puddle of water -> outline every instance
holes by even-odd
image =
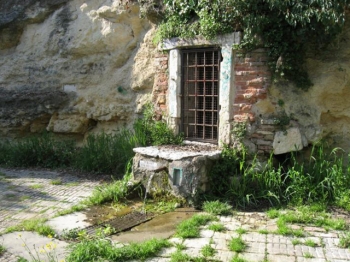
[[[135,202],[131,201],[126,203],[127,205],[120,206],[116,206],[111,204],[108,204],[96,206],[92,206],[84,211],[82,212],[87,216],[86,221],[92,224],[93,225],[99,224],[106,221],[114,218],[123,216],[133,211],[138,209],[142,206],[142,202]]]
[[[116,235],[111,236],[112,240],[115,241],[124,243],[131,242],[142,242],[154,238],[163,238],[165,239],[171,237],[175,233],[176,227],[181,222],[190,218],[199,211],[192,208],[179,208],[175,210],[175,211],[159,215],[153,218],[153,219],[133,228],[129,231],[122,232]]]
[[[193,208],[178,208],[174,211],[163,214],[154,214],[154,216],[151,220],[134,227],[130,230],[118,233],[118,234],[110,236],[114,241],[123,242],[142,242],[154,238],[170,238],[175,232],[176,226],[183,221],[188,219],[198,212],[198,211]],[[96,225],[107,221],[119,217],[124,216],[136,210],[139,211],[143,210],[144,206],[144,202],[142,201],[128,201],[126,206],[114,206],[110,204],[97,206],[93,206],[82,212],[88,217],[84,220],[92,225]]]

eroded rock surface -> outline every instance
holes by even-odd
[[[115,131],[126,125],[130,125],[135,115],[135,108],[146,101],[145,96],[152,91],[154,74],[153,57],[155,50],[152,40],[154,31],[150,22],[140,17],[140,8],[135,1],[115,0],[93,0],[87,1],[77,0],[0,1],[0,76],[1,100],[7,103],[1,111],[0,133],[6,136],[14,130],[37,132],[47,130],[60,133],[84,135],[88,132],[98,132],[102,130],[109,132]],[[42,101],[56,100],[48,109]],[[17,95],[11,98],[11,92]]]

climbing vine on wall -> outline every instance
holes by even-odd
[[[270,61],[270,66],[275,80],[287,80],[293,82],[297,87],[307,90],[312,84],[305,69],[306,49],[319,50],[325,47],[340,33],[345,22],[345,12],[350,3],[350,0],[163,0],[165,13],[163,21],[159,26],[157,40],[175,37],[192,37],[196,35],[201,35],[209,39],[213,38],[219,34],[229,33],[238,30],[243,30],[243,38],[239,48],[246,50],[262,47],[267,48]]]

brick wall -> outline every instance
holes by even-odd
[[[154,85],[153,87],[152,100],[155,106],[155,108],[157,119],[161,119],[162,115],[167,113],[167,107],[166,103],[168,87],[168,53],[158,53],[155,58],[154,63],[156,71]]]
[[[268,60],[265,49],[260,49],[244,54],[235,54],[234,75],[235,97],[233,103],[233,117],[232,122],[241,122],[248,123],[253,127],[247,137],[252,142],[256,145],[257,153],[269,153],[273,150],[272,145],[274,137],[274,132],[280,128],[275,125],[273,120],[262,120],[263,116],[256,116],[252,110],[253,105],[259,101],[267,98],[267,91],[271,81],[271,75],[267,64]],[[156,109],[157,119],[161,119],[162,115],[167,113],[168,70],[168,53],[159,53],[155,58],[155,63],[156,73],[152,96],[152,99]]]
[[[270,83],[270,73],[267,64],[267,57],[264,49],[259,49],[246,54],[236,54],[235,64],[234,67],[235,79],[236,95],[233,104],[233,117],[235,122],[244,122],[248,121],[253,122],[255,121],[255,116],[252,112],[252,106],[260,99],[265,99],[267,96],[267,89]]]

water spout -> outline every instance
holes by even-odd
[[[143,203],[142,213],[146,214],[146,205],[147,195],[149,192],[151,188],[152,179],[153,179],[155,173],[152,173],[149,178],[146,186],[146,190]]]

